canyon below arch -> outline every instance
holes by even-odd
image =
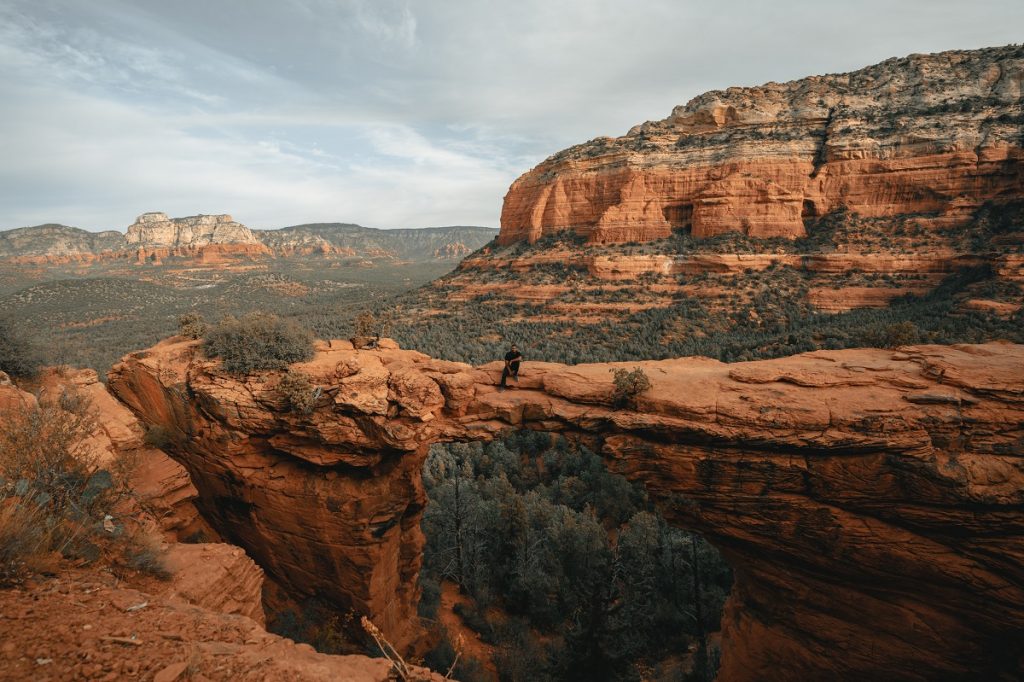
[[[490,440],[508,429],[526,428],[587,439],[596,444],[609,469],[643,483],[670,523],[700,532],[721,550],[734,569],[735,581],[724,615],[720,680],[851,678],[865,676],[904,679],[1010,678],[1024,661],[1024,486],[1024,346],[1005,343],[820,351],[773,360],[728,364],[704,358],[570,366],[527,361],[516,389],[498,392],[499,362],[479,367],[434,359],[383,338],[378,349],[358,350],[348,341],[320,341],[312,361],[293,365],[319,387],[315,407],[307,415],[291,411],[279,388],[280,371],[233,377],[201,354],[199,343],[176,337],[125,357],[109,374],[109,388],[148,428],[160,427],[168,437],[164,450],[186,468],[198,492],[196,507],[225,540],[238,545],[288,594],[314,596],[370,616],[400,649],[416,641],[417,576],[424,542],[419,523],[426,502],[420,470],[432,442]],[[614,405],[611,369],[641,367],[653,386],[626,405]]]

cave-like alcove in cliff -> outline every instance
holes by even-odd
[[[667,204],[662,210],[664,217],[673,230],[683,230],[687,232],[691,231],[694,208],[693,203]]]
[[[801,218],[806,222],[811,221],[818,217],[818,210],[813,200],[805,199],[802,204]]]

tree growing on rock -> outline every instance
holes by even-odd
[[[387,308],[376,314],[368,310],[361,313],[355,318],[353,344],[358,348],[375,347],[380,338],[387,335],[391,329],[396,316],[396,311],[391,308]]]
[[[636,367],[631,372],[623,368],[614,368],[610,370],[614,376],[613,402],[617,408],[633,404],[638,396],[652,387],[649,379],[641,367]]]

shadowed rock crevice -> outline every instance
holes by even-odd
[[[525,363],[518,389],[497,393],[500,363],[475,368],[399,349],[386,340],[380,350],[357,351],[347,342],[320,342],[314,360],[295,366],[324,390],[311,415],[289,413],[277,389],[279,372],[233,378],[199,353],[197,343],[170,340],[127,358],[110,373],[110,388],[144,420],[180,435],[168,449],[189,469],[202,496],[235,497],[252,509],[244,523],[213,515],[268,573],[296,595],[314,594],[370,615],[401,647],[415,641],[416,582],[423,540],[418,524],[425,500],[419,473],[430,442],[487,440],[511,427],[597,438],[608,469],[644,483],[671,523],[699,531],[723,551],[737,577],[723,620],[722,680],[807,679],[872,676],[887,679],[951,679],[978,676],[1011,679],[1023,652],[1007,632],[1024,632],[1024,447],[1024,347],[1008,344],[817,352],[771,361],[730,364],[699,358],[623,364],[642,367],[653,385],[629,408],[614,408],[611,366]],[[169,406],[182,382],[194,399],[180,410]]]

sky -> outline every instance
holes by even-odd
[[[1024,3],[1019,0],[735,0],[715,3],[689,0],[51,0],[0,0],[0,229],[54,222],[95,230],[124,229],[141,213],[161,210],[173,216],[223,212],[256,229],[312,222],[353,222],[383,228],[460,224],[498,226],[502,200],[513,179],[560,149],[601,135],[620,136],[635,124],[668,116],[672,108],[707,90],[846,71],[905,54],[1008,44],[1024,40]]]

